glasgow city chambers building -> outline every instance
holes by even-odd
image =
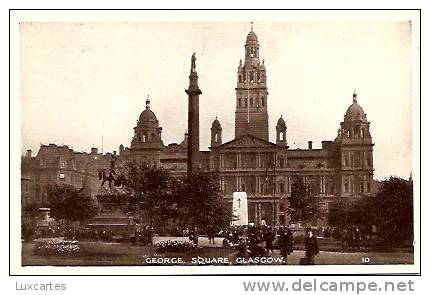
[[[233,192],[246,192],[248,199],[248,210],[249,222],[260,224],[263,220],[268,224],[282,225],[288,223],[287,206],[293,182],[298,176],[314,196],[319,198],[323,214],[321,221],[327,225],[329,211],[334,209],[335,200],[349,201],[373,195],[373,146],[369,122],[363,108],[358,104],[357,95],[354,90],[351,104],[346,111],[333,141],[322,141],[322,149],[314,149],[310,140],[306,149],[290,149],[287,140],[287,124],[281,115],[273,130],[276,134],[276,143],[269,140],[267,75],[264,60],[260,60],[260,47],[256,33],[251,29],[246,38],[244,61],[240,60],[237,72],[235,122],[234,138],[225,142],[222,136],[222,122],[215,118],[210,129],[211,138],[210,151],[199,151],[198,96],[201,92],[198,86],[197,72],[192,68],[190,75],[190,85],[187,91],[190,98],[189,108],[197,112],[197,119],[193,121],[189,120],[189,129],[182,142],[165,145],[162,140],[162,127],[151,107],[149,99],[146,100],[146,107],[138,118],[129,147],[119,146],[119,154],[101,154],[94,148],[91,153],[77,153],[65,146],[43,145],[35,157],[28,154],[22,158],[22,179],[23,193],[29,201],[43,199],[45,193],[44,186],[51,183],[65,182],[79,187],[86,185],[91,186],[93,195],[98,193],[100,185],[97,179],[97,170],[103,167],[109,168],[109,162],[112,156],[116,156],[119,163],[123,161],[143,162],[163,168],[175,175],[187,174],[187,166],[190,148],[198,149],[197,155],[193,155],[198,170],[216,172],[220,177],[220,186],[226,199],[231,201]]]

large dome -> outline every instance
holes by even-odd
[[[158,127],[158,121],[156,116],[152,110],[150,108],[150,103],[149,98],[147,98],[146,103],[146,107],[144,111],[140,114],[139,119],[139,124],[140,126],[153,127]]]
[[[157,121],[158,121],[154,113],[148,108],[146,108],[140,115],[139,120],[140,122]]]
[[[353,104],[349,106],[345,115],[345,120],[349,120],[349,121],[353,120],[357,120],[366,121],[366,115],[363,109],[357,102],[357,97],[356,93],[354,93],[353,98]]]
[[[258,42],[258,38],[256,34],[252,29],[248,34],[246,39],[246,43],[257,42]]]

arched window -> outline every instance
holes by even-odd
[[[345,180],[344,185],[344,192],[348,192],[348,182],[349,181]]]
[[[280,140],[283,141],[284,139],[284,132],[280,132]]]
[[[237,98],[237,106],[240,107],[241,107],[241,98],[239,98],[241,97]]]
[[[360,128],[357,126],[355,126],[354,129],[354,138],[361,136],[360,135]]]
[[[261,97],[261,106],[264,107],[265,105],[264,97]]]
[[[147,142],[147,138],[146,134],[142,134],[141,137],[141,141],[142,143],[146,143]]]
[[[253,107],[253,99],[251,96],[250,101],[250,107]]]
[[[242,83],[242,75],[239,75],[239,83]]]
[[[217,144],[218,140],[218,133],[215,133],[215,141]]]
[[[364,128],[361,128],[360,137],[363,138],[364,138]]]

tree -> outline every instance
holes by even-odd
[[[126,209],[131,214],[139,214],[150,223],[151,227],[168,219],[175,216],[176,212],[176,201],[172,192],[172,186],[174,182],[166,170],[148,166],[144,164],[137,164],[130,162],[127,165],[124,187],[127,193],[126,194],[128,199]]]
[[[346,228],[353,226],[359,226],[361,231],[371,236],[371,227],[373,223],[372,215],[371,211],[374,204],[374,198],[372,197],[361,196],[361,197],[357,199],[353,199],[349,200],[348,198],[338,197],[330,204],[330,209],[328,217],[329,224],[337,227],[341,229]]]
[[[41,207],[39,203],[29,203],[31,204],[27,204],[22,207],[21,224],[22,236],[25,240],[29,240],[32,236],[37,225],[37,217],[39,214],[39,208]]]
[[[52,217],[58,220],[66,222],[66,226],[70,222],[77,221],[82,222],[96,215],[98,211],[95,201],[89,196],[84,193],[83,189],[77,189],[70,185],[54,185],[47,188],[48,204],[51,210],[50,213]]]
[[[390,177],[382,182],[381,186],[368,210],[373,221],[378,228],[378,233],[387,246],[393,246],[405,240],[413,241],[413,182],[397,177]]]
[[[199,225],[201,227],[221,227],[228,224],[231,216],[226,203],[223,198],[219,185],[219,179],[217,175],[213,173],[207,173],[201,172],[188,177],[189,176],[181,178],[177,183],[175,196],[176,195],[179,207],[182,214],[182,218],[184,219],[193,226]]]
[[[320,215],[319,201],[317,197],[313,196],[309,187],[305,185],[300,177],[296,176],[293,181],[291,189],[291,196],[289,199],[289,212],[292,222],[300,222],[306,224],[310,223],[315,224]]]

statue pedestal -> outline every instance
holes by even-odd
[[[117,238],[126,239],[131,236],[134,236],[135,224],[133,218],[124,213],[123,208],[124,204],[122,199],[125,196],[109,194],[101,194],[96,195],[98,203],[100,207],[100,213],[88,222],[87,227],[93,230],[100,232],[105,231],[113,235],[115,240]]]

